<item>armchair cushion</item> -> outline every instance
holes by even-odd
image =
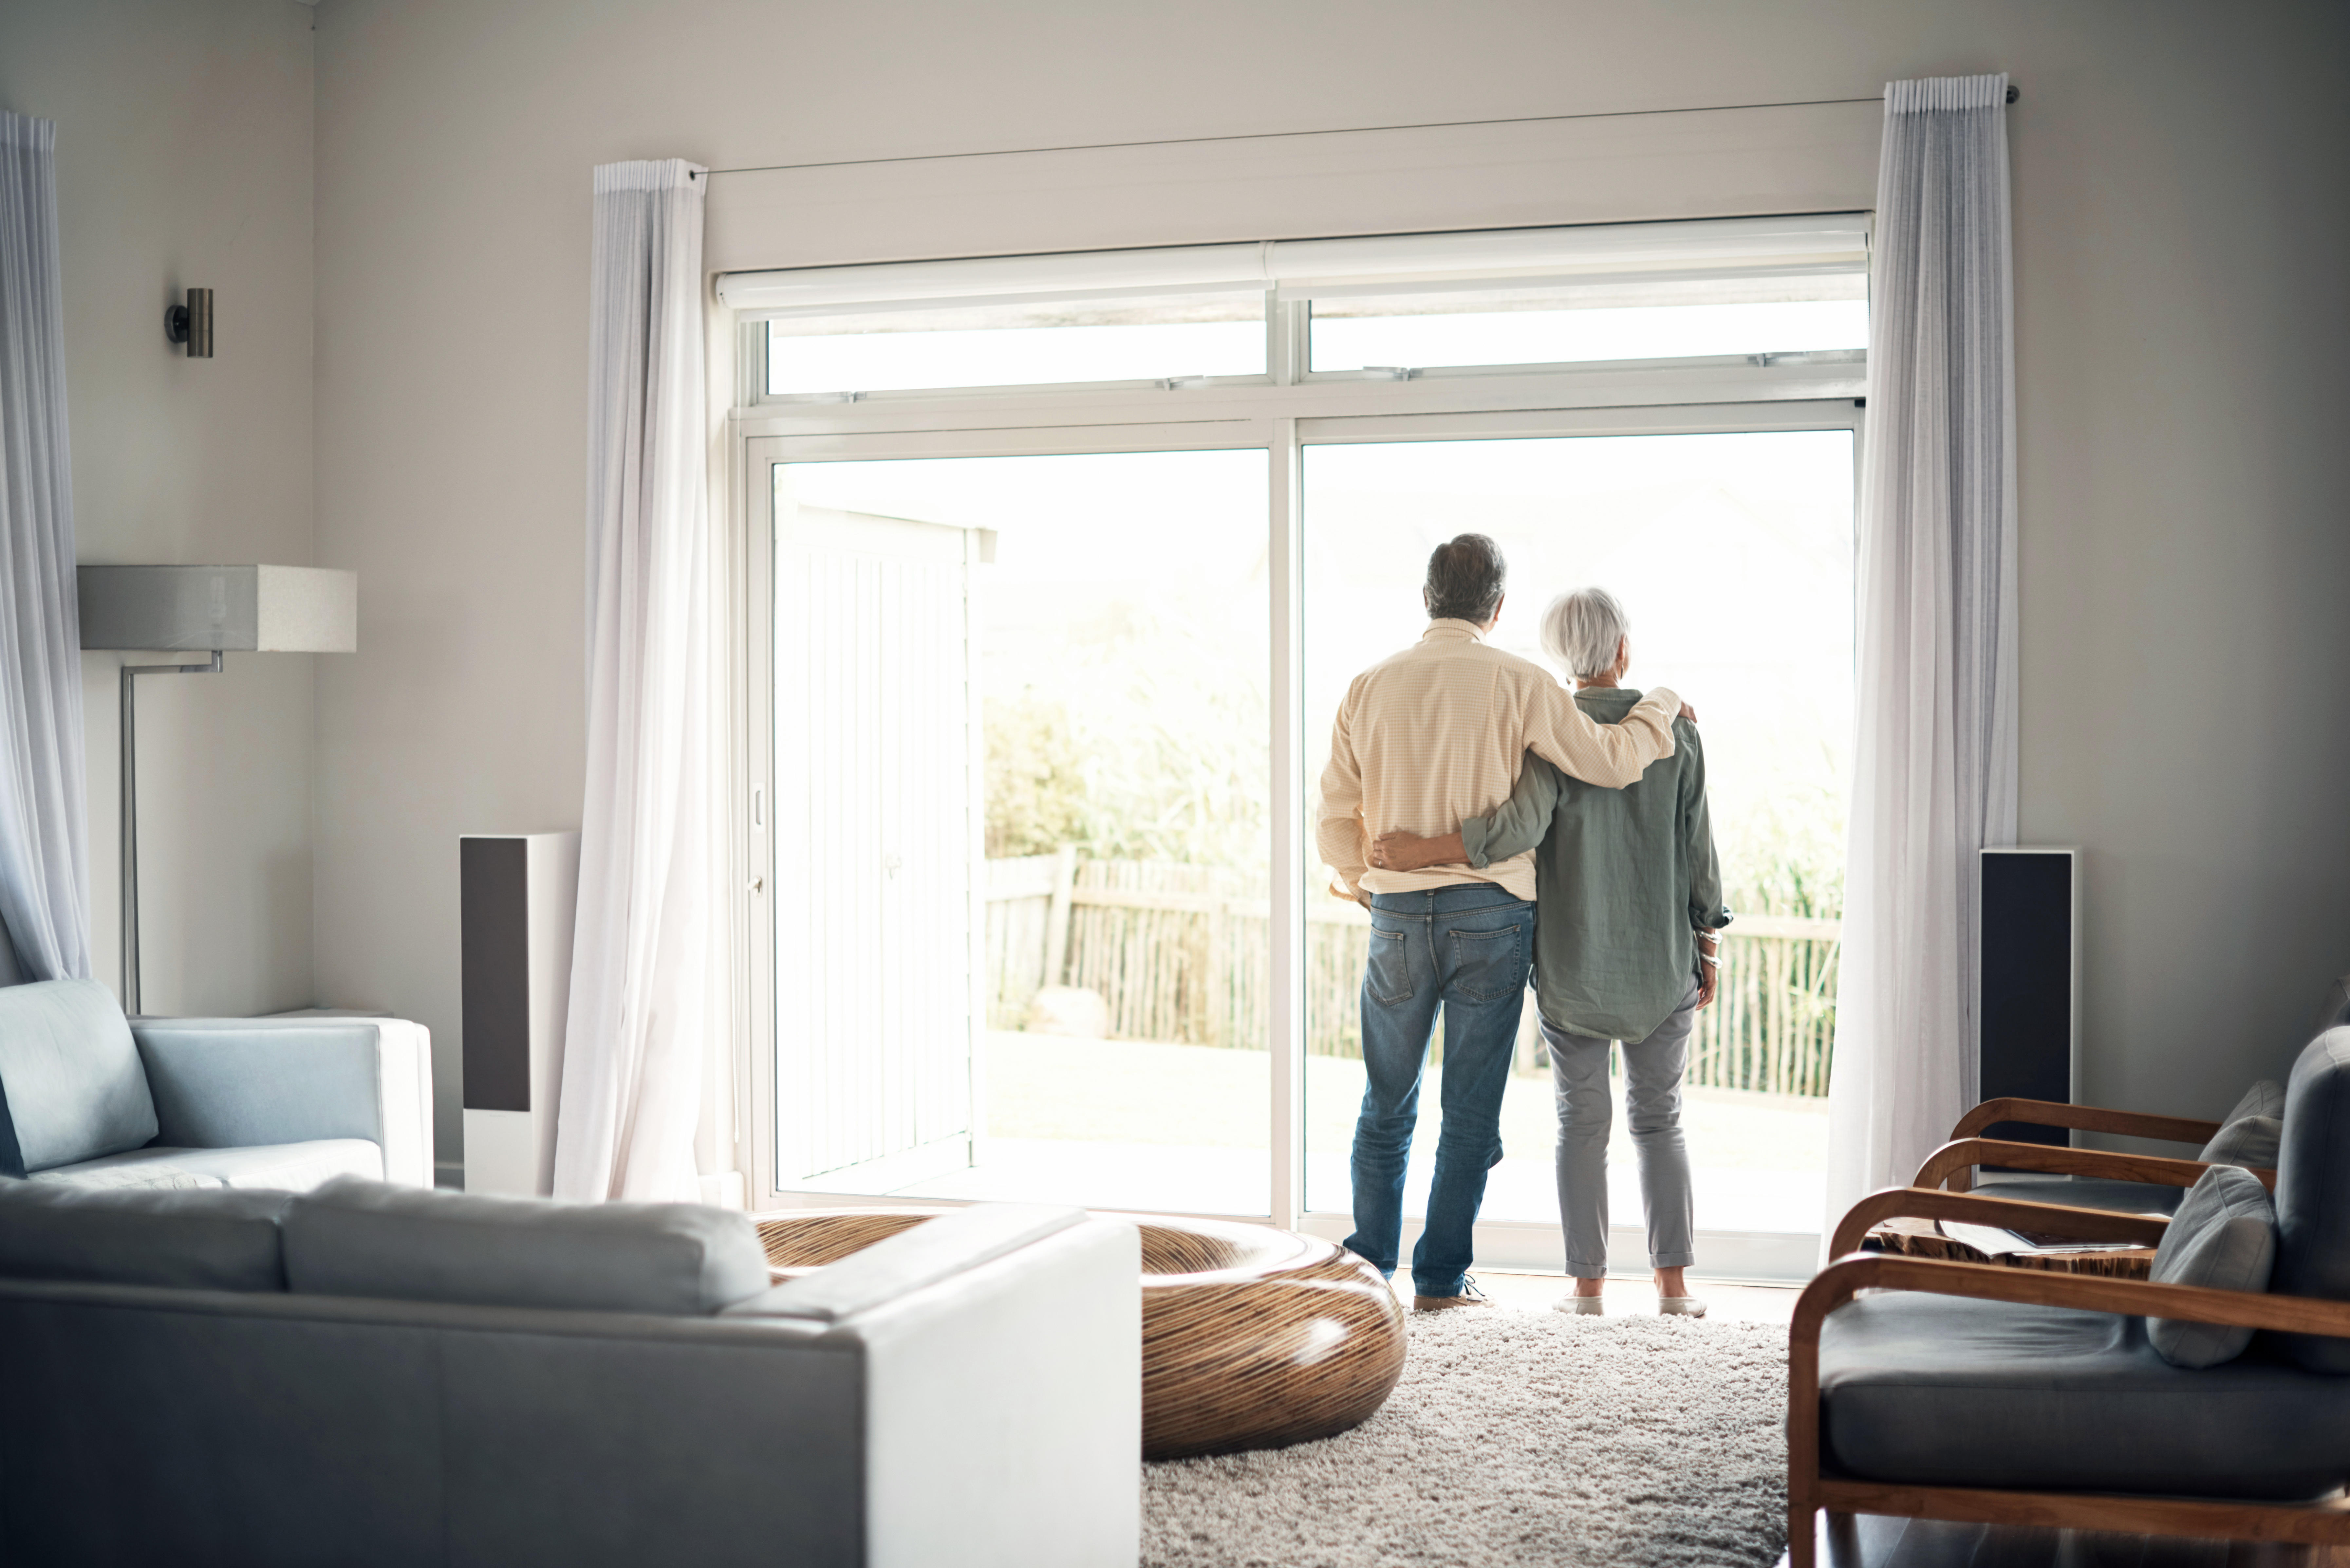
[[[2027,1175],[1997,1174],[1979,1179],[1974,1190],[1987,1197],[2105,1210],[2119,1212],[2168,1215],[2175,1211],[2185,1194],[2183,1188],[2105,1178],[2074,1177],[2033,1173]]]
[[[285,1289],[277,1218],[289,1197],[282,1192],[93,1190],[39,1181],[0,1181],[0,1277],[218,1291],[279,1292]]]
[[[2336,1300],[2350,1299],[2350,1027],[2334,1027],[2305,1045],[2290,1075],[2275,1190],[2279,1248],[2271,1287],[2275,1293]],[[2350,1374],[2350,1341],[2314,1335],[2283,1334],[2273,1336],[2281,1351],[2296,1365],[2316,1373]]]
[[[2247,1171],[2230,1166],[2214,1166],[2190,1189],[2160,1241],[2149,1275],[2154,1282],[2261,1293],[2268,1286],[2276,1252],[2272,1205],[2260,1181]],[[2147,1321],[2147,1339],[2164,1361],[2179,1367],[2208,1368],[2233,1360],[2248,1347],[2255,1331],[2248,1327],[2155,1318]]]
[[[2260,1345],[2224,1365],[2196,1371],[2168,1366],[2149,1345],[2144,1320],[2115,1314],[1907,1293],[1889,1293],[1856,1299],[1826,1317],[1820,1342],[1823,1459],[1843,1474],[1886,1483],[2126,1492],[2303,1501],[2334,1490],[2350,1469],[2350,1385],[2302,1373]]]
[[[2204,1162],[2253,1168],[2274,1168],[2281,1145],[2282,1122],[2279,1116],[2261,1115],[2239,1117],[2229,1122],[2201,1149],[2197,1158]]]
[[[669,1315],[705,1315],[764,1290],[769,1279],[764,1250],[750,1219],[740,1212],[682,1203],[577,1203],[438,1192],[345,1177],[295,1199],[286,1212],[283,1227],[288,1286],[296,1293],[501,1306],[559,1308]]]
[[[31,1179],[35,1183],[69,1186],[88,1189],[224,1188],[304,1191],[344,1174],[380,1180],[384,1174],[384,1158],[377,1144],[362,1137],[222,1148],[148,1147],[40,1172]]]
[[[94,980],[42,981],[0,989],[0,1089],[17,1154],[0,1175],[26,1174],[139,1147],[155,1137],[159,1125],[142,1066],[129,1027],[111,992]]]

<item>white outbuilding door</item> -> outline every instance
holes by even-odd
[[[970,1164],[977,998],[973,919],[979,859],[973,578],[992,535],[983,530],[787,504],[779,500],[775,555],[775,1005],[778,1179],[807,1188],[881,1192]]]

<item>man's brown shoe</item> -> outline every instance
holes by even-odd
[[[1485,1307],[1493,1304],[1477,1286],[1472,1277],[1464,1276],[1461,1293],[1455,1295],[1436,1297],[1415,1294],[1412,1300],[1413,1310],[1425,1312],[1447,1310],[1462,1307]]]

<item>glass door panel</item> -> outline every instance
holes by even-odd
[[[1107,1208],[1264,1215],[1269,1202],[1267,454],[1242,451],[775,464],[775,648],[776,826],[776,1185],[783,1190],[1062,1201]]]
[[[1419,590],[1430,550],[1461,531],[1491,534],[1507,556],[1510,587],[1493,642],[1549,669],[1537,642],[1541,610],[1555,596],[1579,586],[1607,587],[1627,608],[1633,653],[1627,685],[1671,685],[1700,711],[1715,837],[1733,911],[1720,1000],[1701,1015],[1686,1075],[1682,1122],[1695,1171],[1700,1231],[1810,1231],[1819,1223],[1852,699],[1852,432],[1786,431],[1315,445],[1305,449],[1304,710],[1309,791],[1327,761],[1330,722],[1354,675],[1418,639],[1427,625]],[[1357,906],[1329,897],[1326,867],[1309,885],[1305,1158],[1308,1209],[1350,1212],[1347,1155],[1362,1085],[1358,994],[1368,920]],[[1483,1219],[1556,1223],[1552,1090],[1531,994],[1503,1111],[1503,1160],[1490,1173]],[[1407,1214],[1423,1212],[1436,1144],[1442,1030],[1437,1026],[1407,1187]],[[1618,1080],[1609,1159],[1615,1226],[1639,1225],[1638,1187]]]

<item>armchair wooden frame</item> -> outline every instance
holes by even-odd
[[[1820,1446],[1819,1339],[1825,1318],[1865,1289],[1903,1290],[2350,1338],[2350,1303],[1862,1253],[1839,1257],[1804,1289],[1792,1319],[1789,1350],[1789,1568],[1816,1568],[1815,1515],[1865,1513],[1945,1521],[2318,1544],[2350,1544],[2350,1499],[2338,1495],[2304,1504],[2167,1497],[1908,1485],[1850,1479],[1824,1471]],[[2077,1235],[2083,1240],[2158,1241],[2168,1222],[2164,1219],[1913,1189],[1891,1189],[1866,1197],[1838,1224],[1832,1245],[1842,1253],[1874,1224],[1893,1217],[1961,1218]]]
[[[1994,1124],[2018,1123],[2203,1146],[2222,1128],[2220,1122],[2009,1096],[1983,1101],[1963,1115],[1950,1130],[1950,1142],[1977,1139]],[[1948,1183],[1953,1190],[1968,1190],[1971,1184],[1971,1169],[1959,1172]],[[1998,1163],[2031,1168],[2043,1168],[2003,1158]],[[2166,1178],[2124,1178],[2130,1179],[2152,1179],[2169,1185]],[[1940,1185],[1926,1181],[1922,1169],[1916,1185]],[[2030,1145],[2038,1149],[2055,1146]],[[2001,1139],[2002,1148],[2013,1146]]]

